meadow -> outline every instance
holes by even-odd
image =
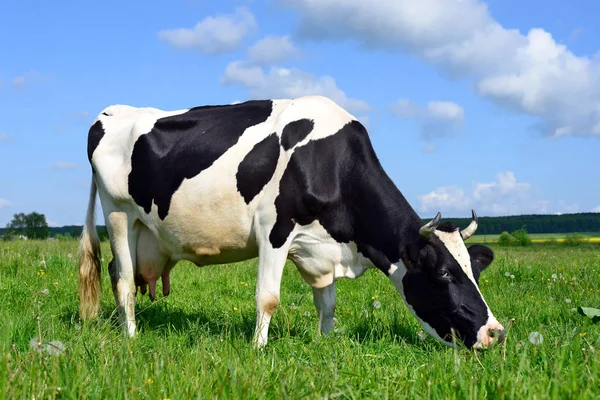
[[[293,264],[287,264],[283,280],[281,304],[272,320],[269,345],[262,351],[251,348],[255,317],[256,261],[200,269],[188,263],[179,263],[173,272],[171,295],[151,303],[147,296],[137,295],[138,337],[129,341],[120,332],[106,266],[111,257],[108,243],[103,243],[103,275],[102,314],[98,320],[82,323],[77,317],[77,242],[12,241],[0,243],[0,398],[173,399],[206,398],[252,399],[257,398],[395,399],[399,398],[436,399],[587,399],[600,397],[600,325],[572,310],[578,306],[600,307],[600,245],[587,244],[571,248],[559,244],[504,248],[492,245],[497,258],[481,276],[480,287],[495,316],[509,329],[506,343],[485,351],[450,348],[423,334],[423,330],[386,277],[378,271],[369,271],[358,279],[337,282],[336,330],[331,335],[320,337],[310,288],[303,282]]]

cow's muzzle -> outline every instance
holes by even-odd
[[[473,348],[486,349],[491,345],[497,343],[501,343],[505,340],[506,336],[506,332],[504,328],[501,324],[496,322],[492,323],[489,323],[481,327],[477,335],[477,340],[473,347]]]

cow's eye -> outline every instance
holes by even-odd
[[[449,272],[446,270],[443,270],[439,271],[438,275],[440,279],[447,280],[451,279]]]

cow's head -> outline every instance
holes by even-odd
[[[420,229],[419,239],[407,247],[402,258],[405,268],[398,268],[392,278],[411,310],[430,334],[448,345],[453,345],[452,331],[469,348],[487,348],[490,344],[503,341],[505,334],[504,329],[492,314],[479,289],[478,282],[481,271],[490,265],[494,256],[493,251],[486,246],[476,245],[466,248],[464,241],[477,230],[477,217],[473,210],[473,217],[469,226],[462,231],[451,223],[440,224],[440,214]]]

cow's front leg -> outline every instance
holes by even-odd
[[[270,249],[262,249],[259,253],[259,257],[258,276],[256,292],[256,311],[257,317],[254,338],[254,343],[255,347],[260,348],[266,345],[268,340],[268,333],[270,321],[272,316],[280,302],[280,290],[282,275],[288,253],[277,249],[268,248]]]
[[[318,313],[319,321],[319,333],[326,334],[330,332],[334,324],[334,316],[336,305],[336,300],[335,283],[333,283],[323,288],[312,288],[313,292],[313,301]]]

